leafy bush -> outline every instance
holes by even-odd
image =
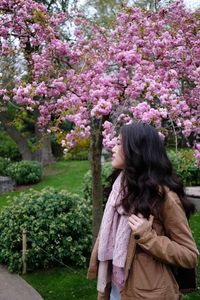
[[[7,176],[6,168],[10,165],[11,162],[9,158],[0,157],[0,176]]]
[[[6,170],[7,175],[11,177],[15,180],[17,184],[21,184],[36,183],[40,181],[42,176],[42,167],[40,163],[36,161],[19,161],[21,162],[16,162],[9,165]]]
[[[9,158],[13,161],[17,161],[21,160],[21,155],[16,144],[9,136],[5,131],[0,130],[0,156],[5,158]]]
[[[85,266],[87,256],[89,255],[92,237],[91,232],[91,206],[88,206],[85,200],[80,199],[80,196],[71,194],[65,191],[57,191],[52,188],[46,188],[41,191],[29,190],[28,193],[22,193],[6,208],[0,214],[0,230],[1,234],[0,245],[0,263],[4,263],[8,265],[10,271],[20,272],[22,265],[22,255],[21,251],[22,247],[22,229],[26,229],[27,233],[27,254],[26,258],[28,270],[32,270],[40,268],[44,268],[58,264],[54,258],[66,264],[77,266]]]
[[[105,204],[107,200],[108,193],[107,192],[107,188],[109,188],[111,184],[111,180],[110,175],[112,174],[113,170],[111,165],[112,164],[107,162],[102,165],[102,177],[101,175],[103,190],[103,204]],[[92,177],[91,170],[90,170],[85,174],[83,184],[83,195],[86,200],[90,203],[93,201],[91,200],[92,194]]]
[[[195,159],[193,155],[193,151],[188,149],[180,149],[177,154],[175,151],[171,150],[168,151],[168,155],[173,165],[173,167],[178,176],[183,180],[184,184],[188,186],[195,185],[199,185],[200,183],[200,170],[195,164]]]

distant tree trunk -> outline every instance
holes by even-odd
[[[38,150],[34,152],[32,152],[25,137],[22,134],[13,124],[12,120],[11,120],[7,117],[6,113],[1,112],[0,115],[0,121],[8,134],[15,142],[16,143],[23,160],[36,160],[40,162],[44,165],[50,164],[51,163],[55,160],[52,153],[51,144],[49,138],[46,134],[39,132],[39,131],[36,124],[35,128],[35,132],[37,141],[39,145]]]
[[[51,143],[49,138],[48,135],[38,129],[37,125],[35,125],[35,130],[36,140],[39,141],[40,144],[38,150],[34,153],[33,154],[34,159],[41,162],[43,165],[47,165],[55,161],[52,151]]]
[[[102,121],[96,120],[92,120],[91,129],[90,151],[91,155],[91,159],[92,181],[92,218],[93,222],[92,226],[93,240],[93,244],[96,239],[98,234],[101,222],[103,211],[102,202],[103,204],[103,194],[101,178],[101,165],[102,143],[101,122]]]
[[[23,160],[31,160],[33,159],[31,150],[30,149],[26,140],[22,135],[14,126],[10,126],[6,124],[3,123],[4,126],[6,131],[10,137],[14,140],[17,145],[18,148]]]

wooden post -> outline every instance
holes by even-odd
[[[22,274],[26,274],[26,259],[27,243],[27,232],[24,228],[23,230],[22,233]]]

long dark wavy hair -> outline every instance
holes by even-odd
[[[158,214],[162,210],[162,206],[165,200],[166,188],[167,187],[178,195],[181,201],[186,214],[187,218],[195,211],[195,206],[187,199],[182,182],[173,171],[172,165],[166,153],[164,143],[155,128],[150,125],[139,122],[125,125],[121,128],[121,136],[122,146],[125,162],[122,179],[122,188],[124,195],[121,203],[127,214],[136,213],[134,214],[141,213],[145,218],[149,218],[150,214],[157,212]]]

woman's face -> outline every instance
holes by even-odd
[[[124,158],[121,142],[121,136],[119,136],[117,140],[117,144],[113,147],[112,152],[113,153],[112,158],[112,167],[118,169],[123,169],[124,167]]]

